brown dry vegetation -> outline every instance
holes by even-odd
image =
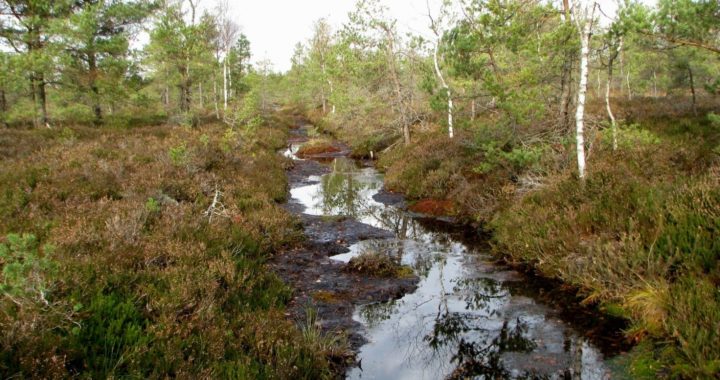
[[[0,237],[0,251],[10,252],[0,258],[5,293],[0,314],[0,374],[4,377],[68,377],[78,375],[93,377],[272,378],[317,378],[331,375],[325,356],[327,348],[307,339],[284,315],[283,308],[291,291],[263,265],[266,257],[301,238],[297,223],[277,203],[287,197],[283,161],[274,151],[285,144],[284,121],[274,120],[252,134],[211,124],[197,129],[164,126],[121,129],[3,130],[0,135]],[[20,267],[29,280],[14,281],[11,269]],[[213,217],[206,213],[218,194]]]

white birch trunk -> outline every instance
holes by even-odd
[[[630,75],[629,70],[626,75],[626,81],[628,92],[628,100],[632,100],[632,92],[630,82]]]
[[[330,98],[332,98],[334,90],[333,83],[328,77],[327,81],[329,85],[330,93]],[[334,103],[335,102],[332,102],[331,111],[332,115],[336,113],[336,107]]]
[[[451,91],[449,86],[445,80],[440,69],[438,59],[438,53],[440,41],[440,36],[437,37],[434,52],[434,65],[436,73],[441,83],[447,94],[448,100],[447,108],[448,130],[448,134],[451,139],[454,137],[453,120],[453,104]]]
[[[574,7],[576,12],[575,20],[578,30],[581,35],[581,49],[580,78],[578,92],[576,115],[575,114],[576,124],[576,147],[577,153],[578,175],[580,179],[584,180],[586,176],[586,163],[585,152],[584,129],[584,114],[588,82],[589,66],[588,68],[589,54],[589,48],[595,7],[593,3],[592,10],[588,12],[587,5],[582,13],[577,0]]]
[[[575,117],[576,121],[576,142],[577,158],[579,178],[584,179],[586,166],[585,157],[584,126],[584,112],[587,88],[588,70],[589,40],[589,27],[590,23],[588,22],[585,27],[581,39],[581,51],[580,78],[576,113]]]
[[[657,98],[658,94],[657,93],[657,79],[656,72],[653,68],[653,97]]]
[[[224,110],[227,111],[228,105],[228,81],[227,60],[227,54],[226,54],[224,59],[223,60],[223,86],[224,106]]]
[[[611,121],[612,141],[612,147],[613,151],[617,150],[617,130],[616,121],[611,108],[610,102],[611,80],[612,78],[608,77],[606,88],[605,101],[606,99],[606,107],[609,117]]]

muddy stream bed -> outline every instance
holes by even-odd
[[[306,138],[306,126],[294,130],[285,155],[293,159],[294,165],[289,171],[290,199],[286,207],[301,218],[308,241],[299,248],[285,252],[272,260],[271,267],[296,290],[288,310],[296,320],[303,321],[308,309],[317,310],[317,322],[324,331],[344,332],[357,355],[354,366],[346,369],[346,377],[352,379],[431,379],[454,378],[503,379],[598,379],[617,378],[613,359],[626,349],[622,336],[623,321],[602,316],[596,311],[578,305],[577,299],[557,283],[521,273],[501,264],[491,253],[485,236],[470,228],[408,212],[402,196],[383,191],[383,176],[368,163],[348,159],[346,149],[307,159],[299,159],[294,153]],[[414,275],[403,279],[379,278],[346,272],[343,267],[353,257],[368,250],[391,256],[394,260],[413,269]]]

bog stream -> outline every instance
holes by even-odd
[[[357,347],[356,365],[347,369],[346,376],[351,379],[440,379],[444,378],[513,379],[614,379],[612,359],[621,352],[621,324],[577,305],[577,300],[558,288],[558,284],[521,273],[497,262],[498,258],[491,254],[487,239],[473,230],[445,221],[411,213],[405,209],[402,197],[383,192],[383,175],[369,164],[339,156],[303,160],[294,155],[302,141],[298,139],[283,154],[293,159],[296,165],[309,161],[323,167],[323,172],[290,181],[290,203],[295,213],[308,217],[345,218],[383,232],[351,242],[340,254],[328,254],[326,265],[330,267],[342,266],[355,256],[368,250],[388,255],[401,264],[411,267],[417,277],[413,287],[406,292],[380,301],[369,299],[352,300],[351,319],[363,341]],[[315,283],[325,281],[321,272]]]

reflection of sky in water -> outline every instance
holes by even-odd
[[[371,198],[382,188],[382,176],[372,168],[357,168],[351,160],[339,159],[332,163],[332,173],[311,180],[312,184],[291,189],[291,197],[306,208],[305,213],[314,215],[349,216],[368,224],[394,232],[396,239],[362,241],[350,247],[350,252],[332,258],[345,262],[367,249],[390,255],[398,261],[413,268],[421,279],[416,291],[389,303],[364,305],[357,308],[354,317],[366,327],[366,336],[370,342],[361,348],[358,356],[362,367],[349,370],[348,378],[381,379],[491,378],[564,378],[601,379],[608,377],[601,355],[598,350],[552,315],[551,310],[527,297],[512,296],[502,282],[521,278],[516,273],[498,268],[489,263],[491,257],[452,239],[449,233],[427,230],[402,210],[380,204]]]
[[[290,144],[286,150],[281,153],[285,157],[300,160],[295,154],[297,153],[301,145],[302,144]]]

